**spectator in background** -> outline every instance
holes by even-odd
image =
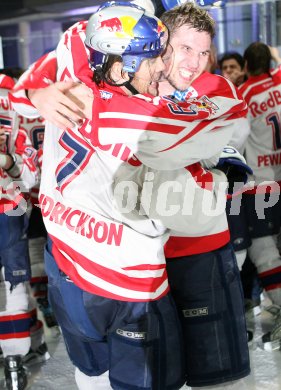
[[[242,84],[245,80],[246,77],[244,69],[244,60],[242,55],[237,52],[228,52],[224,54],[219,58],[218,64],[222,75],[232,81],[237,87]]]

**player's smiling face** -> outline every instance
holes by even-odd
[[[200,76],[205,69],[209,59],[211,43],[211,37],[206,31],[199,31],[186,25],[183,25],[174,31],[174,32],[170,37],[170,45],[171,47],[163,57],[166,66],[165,77],[174,88],[178,90],[186,90],[196,78]]]

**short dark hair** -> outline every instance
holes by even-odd
[[[197,6],[192,3],[187,2],[183,4],[175,7],[163,13],[161,17],[162,22],[165,24],[169,31],[169,34],[172,35],[182,26],[187,25],[192,28],[200,32],[205,32],[209,34],[212,40],[215,35],[215,21],[207,11]]]
[[[247,61],[247,70],[250,75],[256,76],[265,73],[270,73],[270,69],[272,57],[269,47],[265,44],[261,42],[252,42],[246,49],[244,53],[244,60]]]
[[[224,61],[232,59],[236,60],[239,65],[240,65],[242,71],[243,67],[244,69],[245,61],[242,55],[237,52],[233,51],[231,52],[227,52],[225,53],[219,58],[218,63],[220,69],[222,69],[223,63]]]

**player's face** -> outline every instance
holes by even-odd
[[[131,83],[136,89],[139,93],[143,94],[147,93],[152,95],[157,96],[159,92],[158,89],[160,79],[163,78],[163,72],[165,69],[165,65],[163,59],[161,55],[154,58],[148,58],[143,60]],[[162,43],[163,47],[167,43],[168,37],[167,31],[162,38]]]
[[[159,81],[162,76],[165,66],[162,57],[158,55],[158,57],[146,59],[143,60],[131,83],[136,89],[139,93],[143,94],[147,93],[157,97],[158,93],[158,89]]]
[[[229,60],[224,60],[221,67],[221,72],[224,77],[229,78],[230,78],[233,73],[239,71],[237,72],[241,72],[242,71],[241,67],[238,62],[234,59],[227,59]]]
[[[207,32],[199,31],[186,25],[184,25],[175,30],[174,32],[170,37],[170,48],[163,57],[166,67],[166,69],[164,73],[165,77],[175,89],[185,91],[196,78],[200,76],[205,69],[207,65],[210,53],[211,41],[211,37]]]

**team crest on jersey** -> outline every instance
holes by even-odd
[[[176,115],[198,115],[199,112],[202,111],[208,112],[210,115],[215,113],[219,108],[216,104],[211,101],[207,96],[203,96],[199,99],[195,98],[187,100],[185,106],[184,102],[178,102],[174,97],[170,97],[164,96],[163,99],[168,101],[168,107],[171,112]]]
[[[113,94],[107,91],[101,90],[100,91],[101,98],[107,100],[112,98]]]
[[[210,113],[210,114],[214,114],[219,108],[216,104],[211,101],[207,96],[203,96],[203,97],[197,100],[198,99],[191,100],[191,104],[190,109],[191,109],[197,112],[200,110],[201,111],[206,111]]]

